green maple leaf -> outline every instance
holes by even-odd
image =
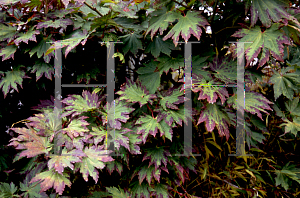
[[[283,120],[288,123],[285,123],[281,124],[280,127],[285,126],[285,131],[284,135],[285,134],[289,132],[293,133],[296,137],[297,136],[297,132],[299,132],[300,130],[300,117],[296,117],[298,118],[294,118],[293,121],[294,122],[292,122],[285,118],[284,120],[283,118]]]
[[[160,183],[156,183],[154,187],[153,186],[154,191],[153,192],[153,196],[159,197],[162,198],[168,198],[170,197],[168,191],[167,185],[162,184]]]
[[[187,108],[185,110],[184,105],[180,105],[178,110],[166,109],[168,110],[159,109],[158,111],[161,113],[158,115],[162,117],[159,119],[163,119],[168,125],[173,127],[173,121],[181,126],[182,126],[182,120],[186,125],[187,123],[187,119],[192,119],[192,113],[191,109]],[[186,114],[185,112],[186,110]]]
[[[85,45],[86,42],[89,35],[86,29],[82,31],[78,30],[73,33],[71,38],[66,39],[59,41],[55,41],[54,44],[52,44],[50,48],[46,51],[45,55],[47,55],[51,53],[56,49],[58,49],[62,48],[67,47],[65,53],[65,57],[67,57],[68,53],[80,43],[83,45]]]
[[[41,61],[37,62],[32,68],[31,73],[36,73],[36,81],[38,81],[42,76],[44,74],[46,78],[50,79],[51,81],[52,79],[52,75],[54,75],[54,66],[43,62]]]
[[[67,116],[71,114],[72,114],[72,116],[80,115],[81,113],[91,111],[98,108],[100,104],[101,100],[97,94],[95,93],[91,93],[83,89],[82,96],[78,95],[72,95],[62,100],[61,102],[66,104],[67,105],[69,106],[65,107],[66,113],[63,114],[63,117]]]
[[[128,51],[131,51],[135,56],[139,49],[143,49],[142,43],[140,39],[142,36],[133,32],[135,33],[128,34],[124,36],[119,37],[119,38],[123,38],[123,43],[125,46],[123,48],[124,55],[127,54]]]
[[[195,92],[200,92],[199,95],[198,100],[207,99],[208,102],[214,104],[219,96],[223,105],[226,100],[225,96],[226,97],[229,97],[227,89],[225,87],[217,86],[210,86],[213,85],[220,84],[220,83],[213,80],[212,80],[208,82],[203,78],[195,74],[192,74],[192,80],[193,84],[192,91]]]
[[[16,36],[17,32],[17,27],[7,26],[3,24],[0,24],[0,41],[5,41],[6,39],[9,44]]]
[[[205,25],[210,25],[207,21],[203,16],[196,12],[192,12],[190,11],[184,16],[183,16],[179,13],[173,13],[171,18],[167,18],[167,21],[172,22],[175,20],[173,19],[178,19],[178,21],[176,24],[168,33],[162,40],[166,40],[171,37],[173,38],[173,43],[177,46],[179,39],[180,34],[186,43],[187,42],[191,35],[192,33],[199,41],[202,33],[202,31],[201,27],[205,28]]]
[[[21,88],[23,88],[22,86],[23,78],[28,78],[25,73],[24,71],[19,70],[20,66],[19,68],[15,68],[17,69],[15,70],[5,72],[4,71],[5,75],[4,77],[1,77],[0,86],[1,89],[2,87],[2,91],[4,95],[4,99],[5,98],[7,94],[10,90],[12,88],[16,90],[18,92],[17,84],[19,84]]]
[[[123,188],[110,187],[106,187],[107,190],[113,198],[129,198],[130,196],[130,194],[122,189]]]
[[[170,56],[171,52],[175,47],[173,43],[171,41],[167,40],[168,41],[163,41],[161,36],[155,36],[153,41],[150,42],[150,43],[145,50],[145,53],[149,53],[149,52],[156,58],[162,53],[166,54],[166,55]]]
[[[151,40],[156,33],[159,30],[161,36],[164,33],[162,32],[168,28],[170,19],[168,21],[167,19],[174,13],[171,11],[169,12],[168,13],[166,8],[161,9],[163,10],[157,10],[152,13],[151,14],[152,17],[151,17],[149,26],[145,34],[146,36],[150,31],[151,33]],[[175,19],[172,21],[173,22]]]
[[[76,152],[80,152],[83,153],[82,151],[74,150],[73,150],[69,152],[68,153],[66,148],[64,148],[61,155],[50,155],[50,158],[52,158],[48,161],[48,165],[49,169],[50,169],[54,168],[58,173],[62,175],[65,167],[69,167],[73,170],[74,169],[74,165],[71,163],[80,162],[81,162],[81,160],[77,155],[76,157]]]
[[[98,127],[92,127],[92,131],[90,133],[92,136],[93,134],[94,144],[96,147],[98,143],[101,142],[102,142],[103,138],[104,140],[106,136],[106,132],[108,131],[104,130],[105,129],[101,126],[96,126]]]
[[[238,101],[243,108],[245,102],[245,111],[250,113],[254,115],[255,113],[262,121],[262,114],[259,112],[263,112],[269,114],[266,110],[272,110],[269,104],[274,104],[268,100],[268,99],[261,94],[256,92],[246,92],[245,95],[245,100],[243,101]],[[233,108],[237,109],[236,103],[237,97],[236,93],[235,95],[229,98],[227,102],[228,102],[229,106],[233,104]]]
[[[41,189],[41,191],[46,191],[52,187],[54,188],[59,195],[63,195],[62,194],[66,185],[70,187],[71,187],[71,183],[69,179],[67,178],[69,177],[68,174],[64,173],[62,175],[58,173],[57,173],[53,168],[48,171],[47,171],[40,173],[33,178],[30,182],[31,183],[39,181],[43,181],[40,183]]]
[[[138,181],[131,183],[132,187],[133,186],[131,190],[131,193],[133,197],[139,197],[150,198],[150,192],[154,191],[154,189],[150,186],[149,185],[144,183],[140,184],[139,183]]]
[[[178,108],[176,104],[179,104],[184,102],[184,93],[178,90],[179,89],[175,90],[171,88],[171,89],[164,91],[166,92],[158,93],[158,96],[161,98],[160,103],[164,110],[168,109],[166,108],[174,109],[178,110]]]
[[[149,159],[150,161],[149,166],[153,165],[154,163],[155,170],[159,168],[163,163],[165,168],[167,165],[168,160],[167,156],[171,156],[170,152],[167,150],[165,150],[165,147],[152,147],[154,148],[149,148],[145,150],[145,154],[142,161]]]
[[[113,137],[114,146],[119,150],[119,149],[121,145],[123,146],[130,151],[129,139],[126,135],[125,137],[125,134],[132,130],[125,128],[120,129],[122,130],[115,130],[115,133],[114,134],[110,134],[111,137]]]
[[[90,124],[86,121],[83,119],[88,118],[85,116],[83,116],[77,119],[72,120],[68,126],[68,127],[61,130],[64,134],[67,133],[69,137],[73,140],[73,138],[80,136],[84,136],[84,133],[89,131],[89,130],[86,126]]]
[[[90,146],[92,147],[85,147],[84,153],[85,153],[87,157],[84,157],[82,158],[82,162],[78,163],[75,164],[75,169],[79,168],[85,181],[88,181],[88,176],[90,175],[94,180],[97,183],[99,177],[99,173],[97,169],[95,168],[102,169],[105,167],[104,161],[105,162],[113,161],[114,159],[110,156],[108,155],[112,152],[111,151],[107,152],[106,150],[102,150],[102,147]]]
[[[300,185],[300,170],[296,168],[295,169],[295,165],[289,165],[290,162],[289,162],[281,169],[283,170],[275,170],[276,175],[277,175],[275,179],[276,183],[276,187],[277,186],[281,185],[285,190],[288,190],[289,186],[288,182],[289,180],[293,180],[299,183]]]
[[[159,181],[160,179],[161,169],[155,169],[155,167],[153,166],[143,166],[138,172],[137,174],[140,176],[138,176],[140,185],[146,177],[146,181],[147,179],[149,186],[150,184],[153,176],[159,183],[161,181]]]
[[[292,116],[300,116],[300,107],[299,98],[295,98],[291,101],[289,101],[285,103],[285,106],[288,111],[289,111]]]
[[[141,135],[137,134],[137,127],[132,126],[132,124],[127,122],[124,126],[126,128],[130,128],[132,131],[126,133],[123,135],[129,138],[130,153],[133,154],[141,154],[140,149],[139,144],[142,143],[142,139],[141,141],[140,136]]]
[[[24,156],[28,156],[26,157],[29,158],[36,156],[40,154],[47,154],[49,153],[48,149],[49,147],[51,148],[52,146],[47,137],[43,137],[36,134],[36,130],[35,132],[30,126],[30,129],[24,128],[12,128],[15,132],[19,134],[19,136],[10,140],[10,142],[9,146],[13,146],[18,147],[15,149],[25,149],[20,153],[19,158],[19,159]]]
[[[209,66],[214,72],[213,74],[215,78],[219,79],[220,80],[226,84],[236,84],[237,74],[237,68],[236,70],[237,63],[236,61],[232,61],[224,59],[215,59]]]
[[[30,57],[31,57],[36,53],[37,53],[37,57],[40,58],[44,53],[44,59],[46,63],[49,63],[50,59],[53,55],[54,58],[54,52],[53,52],[54,50],[51,52],[47,54],[46,53],[47,51],[50,47],[51,46],[50,43],[46,43],[51,41],[51,34],[49,37],[45,38],[42,39],[38,44],[39,45],[37,45],[31,49],[29,49],[25,52],[29,51]]]
[[[59,28],[62,27],[65,31],[68,25],[73,25],[73,21],[70,19],[57,19],[53,21],[51,20],[47,20],[43,22],[39,22],[36,27],[38,29],[51,27],[55,28]]]
[[[109,122],[110,127],[115,128],[120,130],[121,128],[121,122],[126,123],[129,118],[129,114],[133,111],[134,111],[134,108],[129,107],[128,104],[123,101],[117,99],[113,101],[112,100],[111,104],[107,103],[106,104],[104,107],[105,112],[103,113],[102,118],[103,123]]]
[[[119,101],[120,100],[126,100],[127,102],[131,102],[136,103],[137,101],[140,105],[140,107],[141,107],[149,102],[151,104],[153,103],[152,99],[156,98],[156,96],[152,94],[149,94],[149,90],[148,92],[145,87],[141,85],[142,84],[138,81],[135,83],[127,79],[126,78],[126,82],[125,86],[121,87],[121,90],[116,93],[120,95]]]
[[[14,41],[16,45],[19,45],[20,42],[24,42],[24,43],[28,44],[28,41],[33,41],[37,42],[36,39],[36,35],[41,33],[39,32],[41,31],[36,30],[35,31],[33,26],[32,28],[31,28],[25,33],[19,33],[18,36],[20,36],[16,39]]]
[[[228,125],[230,124],[230,120],[227,114],[219,109],[219,104],[218,106],[215,102],[214,104],[207,104],[206,109],[203,110],[200,115],[197,125],[205,121],[206,123],[206,127],[207,131],[212,132],[215,127],[216,126],[220,135],[222,136],[226,136],[226,137],[228,141],[229,137],[230,134]]]
[[[296,84],[300,83],[299,75],[300,73],[298,70],[296,72],[292,73],[286,73],[290,70],[294,68],[290,67],[288,67],[281,70],[281,73],[274,71],[274,73],[272,77],[270,78],[270,82],[274,84],[273,88],[274,90],[274,96],[275,100],[282,94],[288,98],[288,99],[292,100],[293,98],[294,91],[297,91],[299,86]]]
[[[184,58],[183,58],[180,56],[176,57],[176,58],[164,56],[161,56],[157,58],[157,62],[158,61],[160,62],[158,66],[158,69],[161,75],[164,71],[167,74],[170,69],[174,70],[173,71],[180,68],[180,67],[183,68],[184,66]]]
[[[77,77],[77,81],[78,83],[82,82],[82,80],[87,84],[89,84],[91,79],[97,80],[97,77],[100,72],[99,68],[93,68],[90,70],[85,70],[84,73],[78,74]]]
[[[145,145],[148,135],[149,134],[153,135],[155,138],[157,131],[158,133],[158,126],[159,124],[157,118],[154,118],[149,115],[148,115],[141,117],[137,120],[135,124],[141,124],[140,128],[139,126],[137,134],[142,134],[142,138],[141,138]]]
[[[46,195],[41,193],[40,192],[41,188],[39,184],[35,183],[31,184],[33,185],[28,185],[28,183],[25,184],[20,182],[20,190],[25,192],[20,195],[25,198],[26,198],[30,197],[28,198],[41,198]]]
[[[272,21],[276,23],[280,22],[283,19],[291,20],[294,21],[292,22],[297,21],[292,15],[288,13],[286,8],[290,6],[289,5],[288,1],[276,0],[252,0],[251,13],[251,26],[254,26],[259,18],[263,25],[267,27],[270,27],[272,23],[271,24]]]
[[[205,71],[204,66],[205,68],[208,64],[206,62],[208,58],[208,56],[204,57],[200,57],[198,54],[197,56],[193,56],[192,59],[192,74],[195,74],[200,76],[209,81],[210,80],[212,80],[211,73],[212,72]],[[181,82],[180,80],[179,82]],[[184,82],[183,80],[182,82]]]
[[[161,79],[160,76],[161,76],[158,70],[157,69],[158,62],[154,61],[149,62],[151,63],[145,64],[145,67],[140,67],[137,71],[137,72],[139,75],[139,77],[138,77],[141,81],[142,85],[143,85],[146,87],[150,94],[154,94],[159,86],[160,84]]]
[[[260,52],[262,52],[262,54],[259,62],[259,66],[263,66],[269,59],[270,53],[279,61],[283,61],[283,56],[284,48],[283,44],[290,44],[289,40],[279,28],[279,24],[274,24],[269,28],[262,32],[259,26],[255,26],[254,28],[248,29],[241,29],[231,36],[242,38],[238,42],[254,42],[252,43],[245,43],[244,46],[247,62],[247,66],[256,58],[257,58]]]
[[[16,51],[18,47],[14,45],[8,45],[10,46],[6,46],[6,47],[1,49],[0,52],[0,56],[2,56],[2,61],[6,60],[10,58],[14,59],[14,54]]]
[[[110,174],[111,176],[111,173],[115,170],[117,170],[121,177],[121,174],[123,170],[123,164],[120,162],[115,160],[110,162],[106,165],[108,171]]]
[[[0,186],[0,196],[4,198],[7,198],[15,197],[19,196],[15,194],[17,192],[18,188],[12,181],[10,184],[6,183],[1,183]]]

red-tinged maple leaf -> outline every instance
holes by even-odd
[[[19,33],[18,36],[20,36],[16,39],[14,41],[16,45],[19,45],[20,42],[24,42],[24,43],[28,44],[28,41],[33,41],[37,42],[36,39],[36,35],[40,34],[40,31],[36,30],[35,31],[33,26],[32,28],[31,28],[25,33]]]
[[[85,132],[88,132],[89,130],[86,126],[90,125],[89,124],[88,122],[83,119],[88,118],[87,116],[81,116],[80,118],[72,120],[70,124],[69,124],[67,128],[62,129],[62,131],[64,134],[67,133],[69,137],[73,140],[73,138],[80,136],[84,136]]]
[[[63,172],[65,167],[69,167],[73,170],[74,169],[74,165],[71,163],[80,162],[81,162],[81,160],[79,156],[87,156],[80,150],[73,150],[69,152],[68,153],[66,148],[64,148],[61,155],[50,155],[50,159],[51,158],[48,162],[48,168],[50,169],[54,168],[59,174],[63,175]]]
[[[50,20],[47,20],[43,22],[40,22],[38,23],[36,28],[38,29],[51,27],[55,28],[58,28],[63,27],[61,28],[66,29],[68,25],[72,25],[73,23],[74,22],[70,19],[58,19],[54,21]]]
[[[199,41],[202,33],[202,31],[201,27],[205,28],[205,26],[209,24],[205,18],[197,12],[193,12],[189,11],[184,17],[180,13],[174,12],[171,17],[166,19],[168,21],[173,23],[174,19],[178,19],[178,21],[175,25],[163,39],[164,41],[171,37],[173,38],[173,43],[177,46],[179,39],[180,34],[186,43],[192,34],[193,34]]]
[[[33,178],[30,182],[31,183],[33,183],[39,181],[43,181],[40,183],[41,189],[41,191],[46,191],[51,188],[53,187],[59,195],[63,195],[62,194],[66,185],[70,187],[71,187],[71,181],[67,178],[69,177],[68,174],[64,173],[62,175],[56,172],[53,168],[48,171],[47,171],[40,173]]]
[[[99,177],[99,173],[97,169],[95,168],[102,169],[105,167],[104,161],[105,162],[107,162],[115,160],[110,156],[108,155],[113,151],[103,150],[102,151],[103,146],[99,147],[93,146],[89,147],[85,147],[84,153],[85,153],[87,157],[82,157],[82,162],[78,163],[75,164],[76,171],[79,168],[82,174],[85,181],[88,181],[88,176],[90,175],[94,180],[97,183]]]
[[[49,141],[47,137],[42,137],[37,135],[35,131],[30,127],[29,129],[25,128],[10,128],[20,135],[16,138],[11,138],[10,143],[8,146],[15,146],[17,150],[18,149],[26,149],[20,153],[19,158],[26,156],[29,158],[36,156],[40,154],[47,154],[49,153],[48,148],[52,145]]]
[[[141,184],[146,177],[146,179],[147,181],[150,186],[150,184],[153,176],[159,183],[160,181],[160,179],[161,169],[155,169],[155,167],[154,166],[146,167],[148,166],[143,166],[138,172],[137,174],[139,175],[139,183]],[[135,174],[132,175],[135,176]]]
[[[155,170],[159,168],[163,163],[166,168],[168,160],[167,156],[171,156],[170,152],[163,147],[152,147],[154,148],[149,148],[144,151],[146,152],[142,160],[143,161],[149,159],[150,161],[149,166],[153,165],[154,163]]]
[[[36,73],[36,81],[38,81],[42,76],[44,74],[46,78],[50,79],[51,81],[52,79],[52,75],[54,75],[54,66],[50,64],[45,63],[41,61],[37,62],[32,68],[31,73]]]

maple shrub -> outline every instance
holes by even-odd
[[[2,64],[7,66],[0,67],[0,87],[3,93],[3,101],[12,90],[20,91],[25,81],[32,85],[41,86],[40,82],[53,80],[55,49],[61,49],[63,79],[69,79],[68,83],[107,83],[111,79],[106,79],[106,48],[114,44],[115,70],[115,101],[106,103],[106,88],[88,88],[61,98],[62,113],[54,105],[54,96],[32,108],[38,110],[9,129],[15,133],[8,145],[21,151],[14,157],[14,163],[29,158],[23,171],[17,174],[23,179],[18,183],[6,180],[0,184],[0,197],[146,197],[297,197],[300,193],[299,145],[300,115],[299,95],[300,85],[299,56],[300,14],[299,1],[265,0],[152,0],[146,1],[90,0],[0,0],[0,37]],[[244,106],[244,139],[246,155],[229,156],[237,153],[237,104]],[[224,85],[237,85],[237,67],[239,55],[245,56],[244,75],[244,101],[237,101],[237,87]],[[192,40],[191,98],[186,97],[186,52]],[[192,123],[192,145],[186,145],[184,124]],[[6,163],[7,155],[0,155],[0,170],[12,175]],[[238,52],[237,41],[244,42],[244,51]],[[53,95],[54,89],[43,85],[49,95]],[[183,155],[186,146],[192,146],[193,150]],[[185,102],[192,100],[192,108],[185,108]],[[38,93],[29,97],[39,98]],[[12,61],[12,66],[8,67],[8,61]]]

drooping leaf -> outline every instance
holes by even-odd
[[[171,50],[173,50],[175,46],[174,45],[171,41],[167,40],[168,41],[163,41],[161,36],[155,36],[153,41],[151,42],[150,43],[145,50],[145,53],[149,53],[149,52],[156,58],[162,53],[166,54],[166,55],[170,56],[171,52]]]
[[[36,30],[35,31],[33,27],[31,28],[25,33],[19,33],[18,35],[19,37],[13,41],[16,43],[14,44],[18,45],[21,43],[19,42],[23,42],[27,44],[28,44],[28,41],[33,41],[37,42],[36,39],[36,35],[40,34],[40,31]]]
[[[296,136],[297,136],[297,132],[299,132],[300,130],[300,117],[296,117],[298,118],[294,118],[292,122],[285,118],[286,119],[283,119],[286,123],[281,124],[280,127],[285,126],[285,134],[289,132],[290,132]]]
[[[171,197],[169,195],[168,189],[166,185],[160,183],[156,183],[154,187],[153,188],[154,190],[152,195],[160,198],[167,198]]]
[[[154,94],[159,86],[161,78],[159,77],[161,76],[158,70],[157,69],[158,62],[154,61],[149,62],[151,63],[145,64],[145,67],[140,67],[137,71],[138,75],[139,73],[139,78],[141,81],[142,85],[143,85],[146,87],[150,94]]]
[[[140,197],[146,198],[150,198],[150,193],[155,190],[150,186],[147,184],[143,182],[142,184],[139,184],[138,180],[137,182],[133,182],[131,185],[133,186],[131,190],[131,194],[133,198],[142,198]]]
[[[288,165],[291,163],[289,162],[281,169],[283,170],[275,170],[276,175],[277,175],[275,179],[276,183],[276,187],[277,186],[281,185],[285,190],[288,190],[289,186],[288,182],[289,180],[293,180],[299,183],[300,185],[300,170],[296,168],[295,169],[295,165]]]
[[[90,146],[92,147],[85,147],[84,152],[85,153],[87,157],[83,157],[81,163],[76,163],[75,165],[75,169],[79,168],[85,181],[88,181],[88,176],[90,175],[94,180],[97,183],[99,177],[99,173],[97,169],[95,168],[102,169],[105,167],[104,161],[105,162],[113,161],[114,159],[110,156],[109,155],[111,152],[112,151],[102,150],[102,147]]]
[[[161,75],[164,71],[167,74],[170,69],[174,70],[173,71],[180,68],[180,67],[183,68],[184,66],[184,60],[183,58],[179,56],[175,58],[171,57],[163,56],[161,56],[156,59],[160,62],[158,66],[158,69]]]
[[[6,46],[7,47],[1,49],[0,52],[0,56],[2,56],[2,61],[6,60],[10,58],[14,59],[14,54],[16,51],[18,47],[14,45],[10,45]]]
[[[24,157],[22,156],[27,156],[27,158],[30,158],[43,153],[47,154],[49,153],[48,148],[52,146],[49,141],[47,137],[42,137],[37,135],[35,131],[31,128],[30,129],[24,128],[10,128],[13,130],[17,133],[21,135],[15,138],[11,138],[9,146],[15,146],[17,150],[18,149],[25,149],[25,150],[21,152],[19,158]]]
[[[111,104],[107,103],[106,104],[104,107],[105,112],[102,116],[102,122],[104,123],[108,122],[110,126],[110,127],[121,130],[121,122],[125,123],[129,119],[129,115],[134,109],[128,106],[124,101],[117,99],[113,101],[112,100]]]
[[[50,79],[51,81],[52,79],[52,75],[54,75],[54,67],[52,65],[42,62],[37,62],[32,68],[31,73],[36,73],[36,81],[38,81],[42,76],[44,74],[46,78]]]
[[[106,187],[106,188],[110,195],[111,196],[114,198],[126,198],[130,197],[130,194],[122,189],[123,188],[110,187]]]
[[[215,103],[213,104],[207,104],[206,109],[205,109],[202,111],[197,124],[198,125],[203,122],[205,121],[206,125],[206,129],[210,132],[212,132],[215,127],[216,126],[220,135],[222,136],[226,136],[227,141],[228,140],[230,134],[228,124],[229,126],[230,122],[228,115],[219,109],[218,105]]]
[[[152,94],[149,94],[149,90],[148,92],[145,87],[141,85],[142,84],[138,81],[135,83],[134,83],[130,80],[126,79],[126,83],[125,86],[121,87],[121,90],[116,93],[120,95],[119,101],[120,100],[126,100],[127,102],[131,102],[136,103],[137,101],[140,105],[140,107],[141,107],[149,102],[151,104],[153,103],[152,99],[156,98],[156,96]]]
[[[110,174],[115,170],[117,170],[121,177],[121,174],[123,170],[123,164],[120,162],[115,160],[110,162],[106,165],[108,171]]]
[[[133,33],[122,36],[118,38],[123,38],[123,44],[125,45],[123,49],[124,54],[127,54],[128,51],[131,51],[135,56],[139,49],[143,49],[142,43],[140,39],[142,36],[138,34],[134,33]]]
[[[173,43],[177,46],[179,39],[180,34],[186,43],[189,39],[191,35],[194,35],[199,41],[202,33],[202,31],[201,27],[205,28],[205,25],[210,25],[207,21],[203,16],[196,12],[190,12],[190,11],[184,16],[177,12],[176,13],[172,13],[172,17],[165,19],[169,22],[173,22],[174,18],[179,20],[176,24],[168,33],[162,40],[166,40],[171,37],[173,38]]]
[[[66,185],[70,187],[71,187],[71,181],[68,179],[69,175],[65,173],[62,175],[58,173],[53,169],[50,169],[50,170],[40,173],[33,178],[30,182],[31,183],[39,181],[43,181],[40,183],[41,189],[41,191],[46,191],[51,188],[53,187],[59,195],[63,195],[62,194]]]
[[[80,152],[83,154],[85,154],[81,151],[77,150],[73,150],[69,152],[67,152],[66,148],[64,148],[61,155],[50,155],[50,159],[51,158],[48,162],[48,166],[50,170],[51,169],[54,168],[58,173],[62,175],[65,167],[68,167],[72,169],[72,170],[74,169],[74,165],[71,163],[80,162],[81,162],[81,160],[77,155],[76,157],[76,152]]]
[[[272,110],[269,104],[274,104],[271,102],[265,97],[261,94],[256,92],[246,92],[245,95],[245,100],[243,101],[238,101],[243,108],[245,102],[245,111],[246,111],[252,114],[257,114],[258,117],[262,120],[263,120],[262,117],[261,111],[262,112],[269,114],[266,110]],[[237,96],[236,94],[228,99],[228,104],[233,104],[233,108],[237,108],[236,104]]]
[[[0,86],[1,89],[2,87],[2,91],[4,95],[4,99],[5,98],[7,94],[10,90],[12,88],[16,90],[18,92],[17,84],[19,84],[21,88],[23,88],[22,86],[23,78],[28,78],[28,77],[25,73],[25,72],[19,69],[15,69],[15,70],[5,72],[5,76],[3,77],[1,77]]]
[[[292,21],[296,20],[292,15],[288,13],[286,8],[290,6],[289,5],[288,1],[276,0],[252,0],[251,11],[251,26],[254,26],[259,18],[263,25],[267,27],[270,27],[272,21],[276,23],[283,19],[292,20]]]
[[[159,168],[163,163],[165,168],[167,166],[167,162],[168,160],[167,156],[171,156],[170,152],[163,147],[152,147],[154,148],[149,148],[145,150],[145,154],[142,161],[149,159],[150,161],[149,166],[154,165],[155,169],[155,170]]]
[[[242,38],[238,42],[253,42],[251,43],[245,43],[244,46],[247,62],[246,67],[262,52],[262,54],[259,62],[259,66],[263,66],[269,59],[271,53],[278,61],[283,61],[283,56],[284,48],[283,44],[289,45],[290,43],[288,39],[281,30],[278,30],[280,24],[274,24],[263,32],[258,25],[250,29],[241,29],[233,34],[232,36]],[[237,52],[240,53],[242,52]]]
[[[159,181],[160,179],[161,169],[155,169],[154,166],[143,166],[140,170],[139,168],[138,174],[137,172],[138,176],[140,185],[146,177],[146,179],[147,181],[149,185],[150,185],[150,184],[153,176],[159,183],[161,181]]]
[[[300,73],[298,70],[296,72],[292,73],[288,73],[289,70],[294,69],[290,67],[285,67],[287,68],[282,69],[280,73],[276,71],[274,71],[274,73],[272,77],[270,78],[270,82],[274,84],[273,86],[274,92],[274,97],[276,101],[281,94],[282,94],[288,98],[288,99],[292,100],[293,98],[294,91],[298,90],[299,88],[296,83],[300,83],[299,75]]]

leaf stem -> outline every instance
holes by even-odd
[[[84,2],[84,4],[94,11],[102,17],[104,16],[95,8],[90,5],[86,2]]]

